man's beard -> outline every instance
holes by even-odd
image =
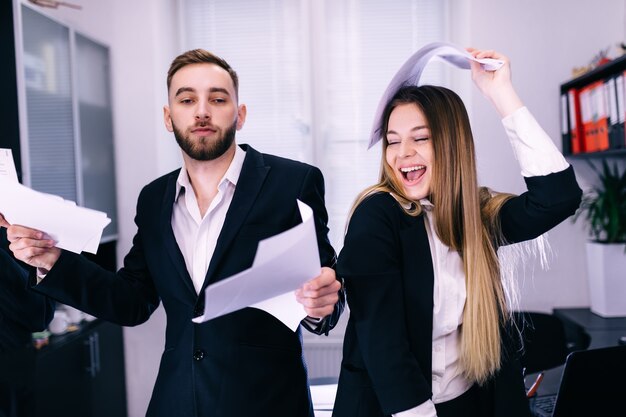
[[[175,138],[181,149],[192,159],[200,161],[208,161],[217,159],[225,153],[231,146],[235,138],[237,123],[236,119],[233,124],[222,134],[214,139],[211,139],[205,136],[199,137],[197,141],[190,139],[189,135],[186,136],[172,123]]]

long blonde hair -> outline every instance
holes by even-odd
[[[498,213],[505,201],[510,198],[511,194],[493,194],[487,189],[478,187],[473,138],[466,109],[458,95],[446,88],[434,86],[408,86],[399,90],[387,106],[383,115],[382,132],[387,132],[389,116],[394,108],[401,104],[413,103],[418,106],[427,121],[434,150],[434,160],[430,190],[430,200],[434,206],[435,231],[441,242],[459,253],[463,261],[467,295],[463,317],[461,336],[460,366],[467,379],[482,384],[499,369],[501,361],[501,326],[509,316],[505,294],[501,280],[497,249],[502,242]],[[384,137],[382,141],[383,150],[379,182],[363,191],[356,199],[351,212],[366,198],[374,193],[385,192],[391,193],[409,215],[416,216],[422,212],[420,204],[407,196],[386,160],[387,142]]]

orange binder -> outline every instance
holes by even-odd
[[[608,97],[607,95],[604,81],[600,80],[592,84],[591,97],[592,101],[592,117],[594,125],[594,144],[596,151],[603,151],[608,150],[610,146],[609,135],[609,112]]]
[[[583,152],[595,152],[596,150],[595,131],[594,112],[592,108],[593,104],[592,95],[593,84],[591,84],[580,88],[579,93],[580,108],[582,127],[582,134],[580,142]]]

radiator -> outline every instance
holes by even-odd
[[[309,379],[330,378],[338,379],[342,355],[342,339],[324,338],[317,339],[305,339],[303,347],[304,355],[307,365]]]

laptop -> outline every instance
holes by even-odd
[[[561,379],[558,394],[539,396],[530,400],[531,410],[535,417],[557,417],[586,416],[601,417],[626,416],[626,345],[606,348],[572,352],[567,358]]]

